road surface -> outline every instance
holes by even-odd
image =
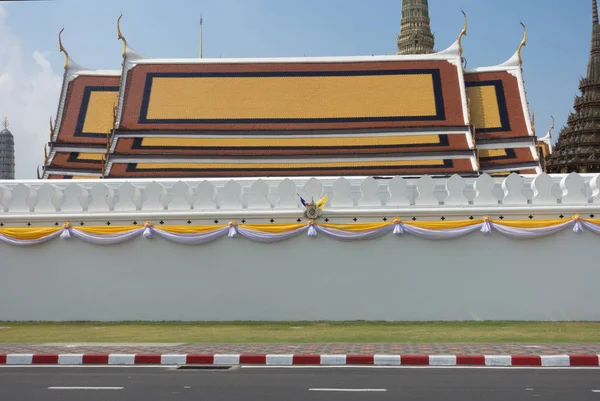
[[[296,401],[319,400],[336,401],[357,400],[466,401],[475,400],[498,401],[513,401],[537,399],[563,401],[600,400],[600,369],[483,369],[329,368],[257,368],[235,367],[228,370],[195,370],[164,367],[0,367],[0,400],[89,401],[121,400],[134,401],[206,400],[217,401]]]

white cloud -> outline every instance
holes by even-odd
[[[10,123],[10,129],[15,138],[16,178],[21,179],[29,179],[36,178],[36,167],[43,164],[43,146],[49,139],[49,116],[55,117],[62,79],[61,75],[54,72],[44,52],[35,50],[31,53],[26,52],[23,42],[10,28],[8,14],[6,10],[0,7],[0,61],[0,119],[8,118]]]

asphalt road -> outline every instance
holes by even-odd
[[[0,372],[0,400],[88,401],[123,400],[166,401],[175,400],[246,401],[365,400],[469,401],[474,400],[499,401],[513,401],[537,399],[563,401],[600,400],[600,383],[600,370],[564,369],[560,370],[516,369],[375,369],[353,368],[256,369],[236,368],[225,371],[179,370],[169,368],[117,368],[111,367],[91,368],[1,367]]]

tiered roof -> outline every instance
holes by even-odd
[[[433,54],[355,57],[255,59],[155,59],[142,56],[125,44],[122,71],[89,71],[67,62],[58,115],[44,174],[45,178],[102,177],[166,177],[370,175],[437,175],[517,172],[534,173],[540,169],[521,73],[520,50],[506,64],[469,71],[463,70],[461,38],[466,32],[466,27],[458,40],[444,51]]]
[[[471,121],[475,129],[478,155],[481,171],[491,173],[500,173],[511,171],[534,174],[540,170],[539,156],[536,147],[537,143],[525,93],[522,73],[520,52],[526,41],[526,35],[516,53],[506,62],[497,66],[477,68],[465,72],[465,85],[470,104]]]

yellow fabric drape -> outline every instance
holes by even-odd
[[[457,221],[451,221],[429,222],[404,222],[405,225],[430,230],[437,230],[452,229],[468,227],[474,225],[481,224],[483,220],[461,220]]]
[[[280,233],[292,231],[306,226],[306,224],[275,224],[271,225],[239,225],[239,227],[250,230],[263,232],[270,233]]]
[[[222,225],[217,225],[213,226],[171,226],[163,227],[161,226],[156,228],[161,230],[167,232],[175,234],[194,234],[205,233],[219,230],[224,228],[228,226]]]
[[[60,227],[28,227],[24,228],[18,227],[12,227],[10,228],[4,228],[0,229],[0,234],[18,240],[38,240],[42,238],[53,234],[63,229]]]
[[[107,235],[122,234],[128,232],[137,230],[144,227],[142,226],[84,226],[73,228],[81,232],[94,235]]]
[[[499,225],[517,228],[531,229],[536,228],[546,228],[562,224],[569,222],[569,220],[563,219],[554,219],[550,220],[524,220],[502,221],[497,220],[493,221],[494,224]]]
[[[386,222],[381,223],[370,223],[348,224],[317,224],[321,227],[340,230],[352,232],[359,232],[370,231],[383,228],[389,226],[394,223]]]

